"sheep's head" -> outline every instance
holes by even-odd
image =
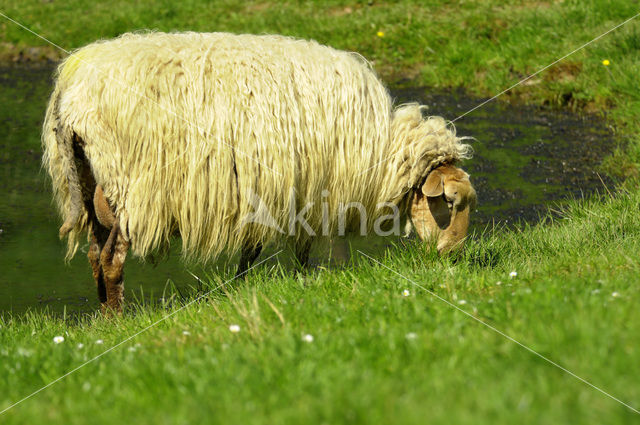
[[[437,249],[441,253],[453,250],[462,247],[467,234],[470,212],[475,207],[476,199],[476,193],[472,186],[467,173],[456,167],[449,165],[444,165],[432,170],[420,189],[415,190],[410,209],[411,220],[420,238],[426,241],[437,241]]]

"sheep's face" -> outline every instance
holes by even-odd
[[[461,248],[467,235],[470,211],[475,208],[476,194],[470,182],[468,174],[462,170],[453,166],[445,165],[431,171],[422,187],[414,193],[410,209],[411,220],[419,236],[425,241],[437,241],[437,249],[441,253]]]

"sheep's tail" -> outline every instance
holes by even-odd
[[[43,128],[42,141],[44,153],[43,158],[43,165],[47,170],[52,179],[54,196],[59,210],[65,221],[59,229],[59,235],[61,239],[69,234],[67,258],[71,258],[77,249],[76,235],[81,230],[79,225],[84,211],[81,186],[77,168],[73,145],[74,141],[74,131],[62,121],[59,112],[60,88],[56,85],[47,108]]]

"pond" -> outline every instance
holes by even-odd
[[[93,311],[98,307],[96,292],[87,261],[85,245],[68,265],[63,262],[65,246],[57,237],[60,221],[52,204],[49,184],[41,167],[40,132],[46,104],[50,93],[53,65],[24,65],[0,66],[0,250],[0,313],[20,314],[30,309],[47,309],[57,314]],[[546,111],[533,107],[513,107],[495,100],[457,121],[456,126],[459,135],[474,136],[475,157],[463,166],[471,175],[479,200],[478,212],[472,217],[472,227],[480,229],[493,222],[536,221],[549,204],[571,197],[585,197],[611,183],[610,179],[596,173],[600,160],[614,150],[615,142],[611,132],[602,120],[592,116],[580,116],[563,111]],[[194,287],[198,283],[179,259],[179,241],[170,251],[168,260],[153,264],[128,260],[125,270],[126,298],[159,298],[167,290]],[[485,100],[471,97],[460,91],[435,91],[423,88],[404,88],[391,91],[397,102],[417,101],[430,106],[429,113],[453,119]],[[374,243],[355,240],[354,244],[368,246],[367,251],[374,253],[387,248],[388,243],[380,240]],[[316,264],[328,263],[328,251],[315,249],[312,261]],[[216,273],[224,267],[224,262],[206,268],[208,273]],[[345,256],[345,247],[333,250],[334,257]]]

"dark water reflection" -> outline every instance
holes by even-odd
[[[41,168],[40,130],[46,102],[50,93],[52,66],[29,66],[0,67],[0,253],[0,312],[22,313],[28,309],[47,308],[55,312],[93,311],[97,306],[96,294],[85,255],[86,247],[66,266],[63,262],[64,244],[57,239],[57,229],[60,223],[51,202],[50,188]],[[478,228],[492,221],[535,220],[549,202],[586,195],[603,186],[595,172],[601,158],[612,151],[614,143],[611,133],[601,121],[592,117],[581,117],[566,112],[544,111],[530,107],[509,107],[493,101],[456,123],[459,135],[474,135],[475,158],[466,164],[478,193],[480,204],[472,225]],[[196,285],[196,281],[179,261],[179,243],[175,244],[167,260],[154,265],[128,261],[125,269],[127,297],[134,295],[150,298],[159,298],[165,289],[173,287],[184,288]],[[417,101],[429,105],[431,114],[453,118],[477,105],[482,99],[471,98],[460,92],[437,92],[413,88],[392,91],[398,102]],[[353,242],[371,252],[384,249],[388,243],[380,239],[364,241],[360,239]],[[348,257],[345,245],[337,244],[332,250],[334,258]],[[326,263],[328,250],[316,249],[314,263]]]
[[[598,171],[601,161],[612,152],[616,144],[611,130],[602,119],[594,116],[583,116],[560,110],[545,110],[532,106],[511,106],[495,101],[485,105],[455,122],[457,133],[463,136],[473,136],[476,140],[470,142],[475,152],[474,157],[462,167],[470,173],[479,198],[479,207],[473,219],[475,228],[494,221],[505,222],[527,221],[535,222],[551,203],[565,199],[587,196],[596,190],[604,191],[603,183],[612,186],[612,179]],[[414,101],[429,105],[429,114],[438,115],[454,119],[486,100],[470,97],[461,91],[434,92],[419,87],[392,91],[399,102]]]

